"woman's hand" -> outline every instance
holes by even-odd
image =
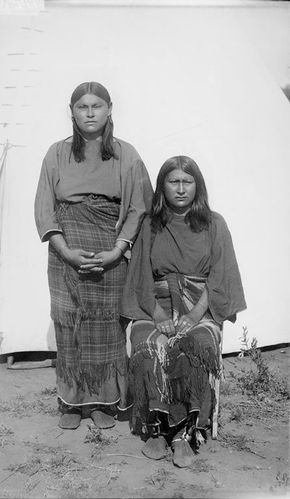
[[[185,314],[180,317],[177,325],[177,329],[178,333],[185,334],[191,330],[197,323],[189,314]]]
[[[100,269],[103,270],[107,267],[117,262],[122,256],[122,252],[119,248],[115,247],[115,248],[109,251],[103,251],[96,254],[94,259],[90,262],[87,262],[81,265],[80,268],[79,273],[100,272]]]
[[[169,337],[173,335],[175,335],[175,328],[172,319],[170,319],[164,309],[156,302],[155,307],[154,316],[154,320],[156,328],[159,332],[164,334]]]
[[[155,323],[156,327],[156,328],[159,332],[164,334],[169,338],[175,335],[175,328],[172,320],[171,319],[167,319],[167,320],[157,323]]]
[[[67,244],[62,234],[58,233],[52,233],[49,238],[49,242],[55,249],[63,260],[65,262],[70,265],[78,271],[82,265],[87,265],[92,266],[96,268],[98,272],[104,271],[94,253],[95,252],[90,252],[80,249],[70,249]]]
[[[83,266],[94,267],[98,272],[102,272],[103,270],[102,266],[100,265],[100,261],[93,252],[89,252],[81,249],[72,249],[66,248],[63,252],[63,257],[64,261],[70,265],[75,268],[80,272]]]

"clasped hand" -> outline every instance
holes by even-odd
[[[179,319],[177,326],[177,333],[185,334],[185,333],[189,332],[192,327],[196,325],[196,322],[187,314],[183,314]]]
[[[156,329],[161,333],[165,334],[168,338],[175,335],[175,328],[172,320],[171,319],[167,319],[156,323]]]
[[[156,323],[156,329],[160,332],[164,334],[169,338],[173,336],[178,333],[185,334],[190,331],[190,329],[196,324],[190,316],[185,314],[185,315],[181,316],[176,327],[174,325],[172,320],[171,319],[167,319]]]
[[[71,265],[77,269],[79,274],[85,274],[93,272],[95,273],[99,273],[104,271],[106,267],[116,262],[120,256],[120,252],[114,250],[108,251],[104,251],[97,253],[90,252],[79,249],[69,249],[64,259]]]

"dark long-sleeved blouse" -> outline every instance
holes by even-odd
[[[116,228],[118,238],[132,243],[137,233],[145,213],[149,211],[152,197],[152,189],[148,173],[141,158],[133,146],[126,142],[119,139],[114,139],[114,146],[117,157],[106,161],[102,160],[100,153],[100,141],[90,141],[86,143],[85,158],[83,162],[77,163],[71,153],[72,137],[53,144],[49,149],[44,159],[41,170],[35,201],[35,219],[39,235],[42,241],[47,241],[51,232],[63,232],[57,221],[55,209],[56,203],[63,201],[75,203],[79,202],[88,194],[104,195],[112,199],[120,200],[120,211],[119,218]]]
[[[134,246],[127,279],[123,295],[122,308],[122,315],[135,320],[153,318],[155,303],[154,279],[161,279],[171,272],[205,278],[205,285],[208,293],[209,309],[215,321],[221,323],[226,320],[235,321],[236,313],[246,308],[244,294],[230,232],[223,217],[216,212],[212,212],[212,221],[208,230],[194,233],[181,217],[175,216],[162,230],[155,235],[152,234],[149,216],[144,220],[141,230]]]

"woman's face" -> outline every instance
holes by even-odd
[[[196,184],[193,176],[184,172],[180,169],[176,169],[167,174],[164,184],[164,193],[167,203],[172,210],[177,213],[183,214],[189,211],[195,196],[196,190]]]
[[[73,105],[72,114],[80,130],[85,138],[90,139],[94,139],[102,135],[105,126],[109,115],[111,114],[111,105],[109,105],[101,98],[93,94],[85,94]]]

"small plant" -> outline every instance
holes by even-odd
[[[56,396],[57,393],[56,388],[57,387],[53,387],[51,388],[48,387],[41,390],[40,395],[45,397]]]
[[[88,431],[85,437],[84,443],[91,443],[107,445],[115,441],[116,442],[117,441],[116,437],[112,437],[112,436],[108,437],[103,434],[101,429],[97,428],[93,425],[88,425]]]
[[[284,494],[288,489],[289,491],[290,483],[290,478],[288,473],[286,472],[281,473],[279,470],[276,476],[276,480],[274,485],[270,487],[270,491],[274,492],[285,495]]]
[[[242,358],[247,354],[256,366],[256,371],[251,370],[238,377],[238,382],[243,392],[246,391],[251,393],[254,395],[269,394],[274,398],[289,398],[289,389],[286,382],[279,374],[272,372],[262,355],[261,351],[258,347],[258,343],[255,337],[250,341],[248,337],[248,331],[247,327],[243,327],[243,334],[241,338],[241,351],[238,358]]]
[[[280,487],[284,488],[288,488],[290,484],[290,479],[288,473],[284,472],[285,473],[282,473],[279,471],[276,476],[277,486]]]
[[[103,448],[111,444],[111,443],[115,443],[118,441],[117,437],[111,436],[109,437],[103,434],[102,430],[97,428],[93,425],[87,425],[88,427],[88,431],[85,437],[84,442],[85,443],[91,443],[95,444],[94,449],[92,455],[92,457],[99,454]]]

